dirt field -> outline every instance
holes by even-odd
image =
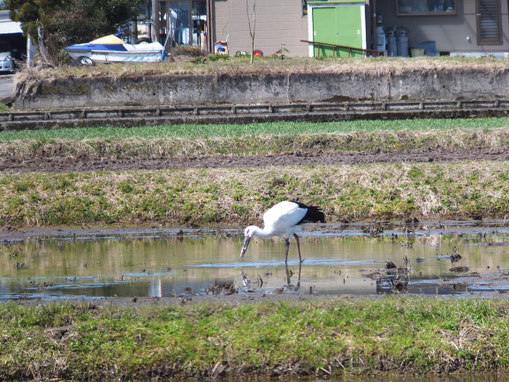
[[[509,151],[503,148],[489,149],[482,148],[478,149],[466,149],[445,150],[437,151],[407,150],[396,152],[366,151],[362,152],[308,153],[287,153],[279,155],[241,156],[218,156],[162,158],[158,159],[139,157],[134,157],[123,159],[99,159],[82,156],[78,158],[56,158],[43,161],[28,158],[22,162],[0,158],[0,171],[11,173],[39,171],[57,172],[76,171],[121,170],[128,170],[141,169],[150,170],[174,168],[193,168],[200,167],[215,168],[279,166],[310,165],[325,165],[414,162],[448,162],[470,160],[486,160],[505,161],[509,160]]]

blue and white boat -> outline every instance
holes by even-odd
[[[157,62],[166,60],[166,53],[163,45],[158,42],[135,44],[129,44],[114,35],[110,35],[94,40],[88,43],[77,44],[66,47],[65,49],[75,62],[81,65],[94,65],[95,63],[126,62],[134,63],[141,62]]]

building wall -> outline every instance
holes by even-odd
[[[436,47],[438,52],[498,52],[509,51],[509,27],[508,0],[501,0],[501,16],[503,43],[502,45],[477,45],[476,17],[476,4],[475,0],[456,0],[457,14],[450,16],[396,16],[396,11],[395,0],[378,0],[376,4],[377,11],[382,13],[384,27],[392,26],[405,27],[409,29],[409,46],[412,47],[421,42],[428,41],[436,41]],[[470,40],[466,39],[470,36]]]
[[[283,42],[288,51],[287,56],[308,56],[308,45],[299,41],[308,38],[307,31],[307,16],[302,14],[302,0],[256,0],[256,26],[255,49],[259,49],[266,55],[272,54],[279,50]],[[238,51],[251,52],[251,39],[248,25],[245,0],[214,0],[215,32],[214,41],[228,41],[230,55],[234,55]],[[251,8],[254,0],[248,0]]]

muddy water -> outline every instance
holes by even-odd
[[[324,381],[333,382],[345,381],[356,382],[379,382],[383,381],[398,382],[496,382],[494,381],[503,382],[509,381],[509,376],[501,374],[487,374],[482,375],[473,373],[468,375],[446,376],[426,376],[422,377],[416,376],[403,376],[381,377],[368,377],[356,378],[346,377],[337,379],[333,378],[325,380],[315,380],[312,382],[326,382]],[[290,382],[294,382],[291,379]]]
[[[31,232],[4,234],[0,235],[0,301],[20,299],[52,300],[56,299],[146,296],[187,296],[211,293],[294,293],[324,295],[374,295],[380,293],[504,296],[509,294],[509,228],[498,222],[478,226],[468,223],[449,222],[415,226],[395,225],[322,225],[309,232],[300,240],[304,261],[301,265],[301,281],[298,289],[299,262],[293,240],[287,269],[284,263],[284,247],[279,239],[269,240],[253,240],[243,260],[238,259],[243,239],[239,230],[162,230]],[[397,268],[387,269],[387,261],[391,261]],[[210,289],[218,280],[222,281],[215,290]]]

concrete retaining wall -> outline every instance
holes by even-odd
[[[423,100],[461,100],[491,98],[509,98],[509,70],[492,71],[472,70],[465,71],[451,70],[434,70],[425,72],[415,71],[408,71],[380,74],[338,73],[251,74],[231,75],[188,75],[150,76],[135,78],[114,79],[108,78],[86,78],[62,80],[41,83],[26,96],[17,98],[16,108],[22,109],[72,107],[129,106],[217,104],[242,104],[271,103],[276,104],[296,102],[346,101]]]

